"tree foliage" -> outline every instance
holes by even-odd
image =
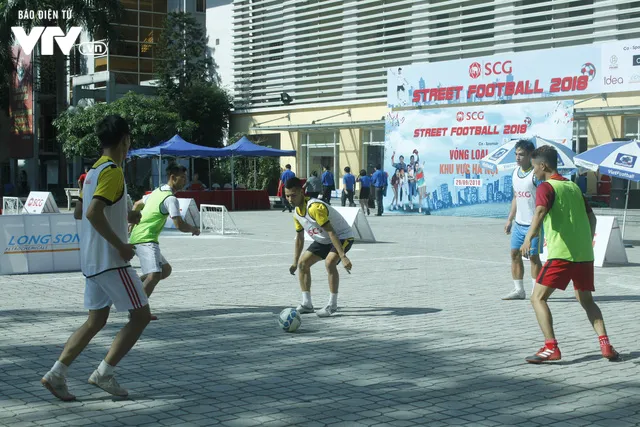
[[[228,127],[230,110],[232,106],[230,95],[217,85],[219,81],[215,64],[211,55],[205,28],[196,21],[191,14],[177,13],[169,13],[157,49],[159,59],[156,72],[160,88],[159,92],[168,104],[172,104],[183,120],[189,120],[197,123],[198,127],[190,142],[201,145],[216,147],[221,147]]]
[[[190,14],[179,12],[173,12],[168,14],[157,48],[158,57],[162,60],[156,64],[156,72],[161,88],[161,93],[169,99],[178,99],[182,96],[185,89],[197,83],[209,82],[217,85],[218,81],[215,64],[208,45],[208,39],[205,28]]]
[[[57,139],[63,146],[63,151],[67,157],[76,156],[95,158],[99,156],[101,150],[99,142],[95,134],[95,126],[104,117],[111,114],[119,114],[128,121],[131,132],[131,142],[132,148],[142,148],[154,146],[178,133],[187,140],[191,137],[196,128],[196,123],[181,120],[179,114],[166,105],[162,99],[140,95],[130,91],[123,97],[109,104],[101,103],[84,108],[69,109],[59,116],[53,123],[57,131]]]

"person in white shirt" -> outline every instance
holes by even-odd
[[[129,311],[130,319],[116,336],[105,358],[87,381],[113,395],[124,397],[128,396],[128,391],[121,387],[114,376],[115,367],[135,344],[150,321],[150,308],[140,279],[129,264],[135,253],[134,246],[128,243],[127,228],[128,222],[136,223],[140,213],[128,213],[128,196],[123,171],[120,165],[124,162],[130,146],[129,126],[121,116],[112,115],[106,117],[97,125],[96,133],[103,149],[103,155],[90,169],[84,182],[80,201],[76,205],[74,217],[82,220],[82,238],[80,244],[81,271],[85,277],[84,304],[89,313],[86,322],[71,335],[57,361],[40,381],[55,397],[65,401],[75,400],[75,396],[69,392],[66,381],[68,368],[106,324],[112,304],[119,311]]]
[[[299,268],[299,281],[302,292],[302,303],[296,308],[300,314],[314,312],[310,291],[311,285],[311,266],[320,261],[325,259],[325,266],[328,276],[330,295],[328,304],[316,313],[318,317],[329,317],[337,311],[337,302],[339,282],[339,275],[337,266],[341,261],[345,269],[350,272],[352,264],[346,254],[352,246],[354,239],[352,229],[339,212],[324,201],[305,197],[299,177],[287,180],[284,191],[289,202],[294,208],[294,223],[297,234],[294,252],[294,261],[288,271],[293,275]],[[303,254],[304,238],[306,232],[314,241]]]
[[[531,156],[536,147],[531,141],[521,140],[515,144],[515,155],[518,166],[513,173],[513,196],[511,208],[504,230],[507,235],[511,233],[511,270],[514,283],[514,288],[509,294],[501,299],[506,300],[517,300],[526,298],[526,293],[524,289],[524,266],[520,250],[531,224],[535,208],[535,199],[538,182],[533,173],[533,166],[531,162]],[[542,267],[539,255],[542,251],[544,239],[542,235],[532,238],[531,253],[529,257],[531,267],[532,289],[535,287],[536,279]]]

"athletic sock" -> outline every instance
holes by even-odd
[[[546,338],[545,343],[545,347],[551,350],[552,350],[558,347],[558,343],[556,339],[552,339],[548,340]]]
[[[599,343],[601,348],[604,348],[610,346],[610,344],[609,339],[607,335],[601,335],[603,336],[599,336]]]
[[[332,307],[337,307],[337,302],[338,294],[336,293],[330,293],[329,305]]]
[[[302,305],[306,307],[312,307],[311,295],[310,292],[302,292]]]
[[[115,367],[110,365],[105,361],[103,360],[100,364],[98,368],[98,373],[102,376],[109,376],[114,374]]]
[[[67,375],[68,370],[68,366],[59,361],[56,361],[51,369],[51,372],[58,376],[62,377],[66,377]]]
[[[514,280],[514,284],[515,288],[514,289],[521,292],[524,292],[524,289],[523,280]]]

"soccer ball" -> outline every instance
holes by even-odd
[[[286,308],[279,313],[278,322],[279,326],[286,332],[293,332],[297,330],[301,324],[301,319],[300,315],[295,308]]]

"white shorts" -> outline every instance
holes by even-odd
[[[162,272],[162,267],[168,263],[162,254],[158,243],[143,243],[135,245],[136,254],[140,261],[142,273],[144,275],[156,272]]]
[[[144,291],[142,282],[132,267],[123,267],[104,272],[86,279],[84,298],[84,305],[86,309],[92,310],[96,310],[115,305],[117,311],[126,311],[140,308],[148,304],[148,300]]]

